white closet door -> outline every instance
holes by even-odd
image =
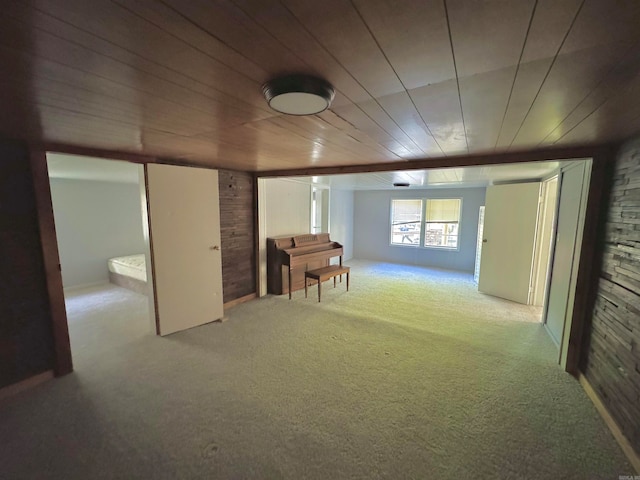
[[[584,162],[580,162],[575,166],[562,173],[556,237],[555,246],[548,297],[546,320],[546,325],[551,336],[558,345],[562,342],[563,330],[567,317],[567,313],[573,310],[573,297],[575,289],[575,276],[580,252],[578,238],[581,238],[580,221],[580,216],[585,168]]]
[[[540,190],[540,182],[491,186],[487,188],[483,232],[483,241],[478,288],[481,292],[524,304],[529,304],[532,267]]]
[[[477,236],[476,253],[474,272],[474,281],[477,285],[479,281],[480,269],[481,257],[483,241],[484,223],[484,218],[485,206],[480,206],[479,209],[478,232]]]
[[[197,326],[222,318],[223,314],[222,273],[220,242],[220,224],[218,182],[218,174],[216,170],[166,165],[148,164],[147,169],[148,201],[156,302],[156,322],[159,335],[166,335]]]

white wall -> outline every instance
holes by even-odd
[[[265,219],[266,223],[265,237],[270,237],[290,234],[292,235],[310,233],[311,200],[310,185],[294,181],[282,179],[266,179],[265,184],[266,215]]]
[[[343,260],[347,260],[353,257],[353,252],[354,230],[353,226],[354,214],[354,192],[345,190],[336,190],[332,189],[330,193],[330,236],[331,240],[339,242],[343,245]]]
[[[360,191],[355,191],[354,210],[354,257],[362,259],[367,259],[406,264],[428,266],[469,272],[473,273],[475,262],[476,242],[479,208],[484,202],[486,188],[464,188],[462,189],[451,189]],[[398,198],[463,198],[460,231],[460,247],[458,251],[419,247],[390,245],[390,212],[391,200]]]
[[[287,179],[259,179],[260,266],[261,286],[260,296],[266,294],[266,238],[281,235],[293,235],[309,233],[311,225],[311,184]],[[353,224],[354,212],[354,192],[349,190],[330,190],[329,225],[331,239],[342,244],[344,251],[343,260],[347,260],[353,257],[354,247],[354,228]]]
[[[311,222],[311,185],[292,180],[267,178],[258,180],[258,187],[259,245],[260,296],[266,295],[267,291],[266,244],[266,239],[273,236],[302,234],[310,232]]]
[[[94,284],[108,281],[107,259],[116,256],[144,253],[146,249],[143,234],[139,184],[129,183],[75,180],[52,178],[50,183],[57,237],[62,270],[63,286],[67,287]]]

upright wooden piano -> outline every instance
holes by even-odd
[[[330,259],[334,257],[339,257],[340,266],[342,263],[343,248],[340,243],[331,241],[328,232],[318,234],[311,234],[280,236],[267,239],[267,274],[268,292],[280,295],[288,292],[290,299],[292,291],[304,288],[305,277],[303,272],[329,265]]]

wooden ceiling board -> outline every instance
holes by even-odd
[[[584,3],[576,20],[575,24],[562,48],[562,53],[569,53],[580,50],[597,47],[603,44],[613,44],[619,42],[624,42],[638,34],[637,27],[640,14],[640,3],[635,0],[617,0],[613,1],[601,0],[584,0]]]
[[[155,130],[182,135],[191,135],[214,130],[214,126],[207,123],[212,121],[212,117],[201,114],[201,124],[197,123],[198,118],[194,115],[179,117],[174,112],[160,105],[148,104],[139,107],[127,102],[97,95],[92,92],[77,89],[72,94],[64,84],[49,81],[37,90],[35,97],[22,89],[16,89],[14,82],[8,85],[4,82],[0,82],[0,88],[12,94],[19,101],[36,106],[45,106],[55,109],[73,111],[90,115],[96,118],[119,122],[131,128],[138,128],[143,124]]]
[[[325,145],[331,145],[351,153],[354,157],[358,157],[360,162],[372,161],[373,162],[386,160],[388,156],[388,152],[373,142],[367,143],[363,143],[355,138],[343,135],[341,132],[330,124],[314,116],[310,117],[287,117],[283,116],[270,119],[269,121],[295,132],[311,141]]]
[[[44,2],[48,9],[45,13],[35,12],[28,20],[37,30],[38,54],[80,68],[95,68],[99,66],[100,72],[106,75],[112,70],[117,71],[125,65],[134,71],[134,78],[142,71],[164,79],[175,81],[189,88],[198,83],[208,88],[210,94],[217,94],[221,101],[236,100],[228,103],[239,106],[246,104],[248,108],[267,108],[260,92],[260,82],[240,74],[213,58],[195,49],[185,42],[170,35],[154,25],[109,2],[74,0],[65,0],[62,11],[59,2]],[[90,18],[94,8],[103,7],[95,13],[104,17],[79,27],[68,22],[66,17],[75,12],[79,16]]]
[[[586,142],[597,135],[603,135],[614,140],[622,140],[640,132],[640,102],[628,103],[628,98],[640,98],[640,72],[632,81],[609,97],[599,106],[587,114],[584,119],[562,134],[554,143],[561,145],[573,145]]]
[[[421,116],[429,127],[430,131],[445,155],[467,153],[466,133],[464,127],[460,107],[458,88],[456,79],[429,85],[412,90],[410,94],[418,109]]]
[[[551,145],[560,139],[591,114],[596,111],[610,99],[625,89],[626,86],[632,84],[640,68],[640,44],[637,43],[628,50],[629,55],[624,56],[622,60],[615,65],[595,88],[589,92],[564,119],[539,142],[539,145]]]
[[[186,17],[192,22],[227,45],[233,46],[232,48],[264,69],[268,74],[283,73],[287,70],[298,71],[310,70],[308,65],[304,61],[275,39],[266,30],[230,1],[220,0],[163,0],[166,4]],[[259,78],[259,83],[266,81],[268,77]],[[320,73],[312,71],[308,73]]]
[[[410,137],[415,145],[419,148],[418,156],[426,157],[442,155],[442,150],[433,136],[414,105],[413,101],[407,92],[401,92],[377,99],[379,104],[402,130],[406,135]]]
[[[134,2],[123,0],[111,0],[123,8],[141,17],[176,38],[181,40],[233,70],[251,79],[259,81],[269,76],[267,70],[246,56],[230,47],[217,37],[215,32],[209,32],[198,23],[198,19],[187,18],[185,14],[175,9],[171,5],[154,0],[138,0]]]
[[[394,156],[404,158],[412,153],[401,143],[391,135],[369,116],[360,106],[352,104],[331,109],[333,113],[351,125],[356,129],[373,138],[385,148]]]
[[[418,143],[384,108],[378,99],[372,99],[372,100],[361,102],[357,105],[363,112],[385,131],[389,133],[393,138],[405,148],[407,152],[405,155],[408,158],[419,158],[429,156],[425,150]]]
[[[354,4],[376,39],[405,88],[410,90],[434,83],[438,83],[455,78],[455,74],[443,0],[354,0]]]
[[[386,158],[392,157],[391,160],[402,158],[392,152],[363,131],[357,128],[352,124],[338,115],[332,110],[327,110],[321,114],[311,117],[323,122],[332,127],[342,136],[346,136],[345,140],[353,140],[363,145],[363,148],[371,148],[375,150]],[[294,121],[298,118],[293,117],[289,120]]]
[[[274,151],[278,143],[284,137],[288,138],[289,146],[296,148],[299,161],[311,165],[321,162],[332,162],[334,157],[352,157],[358,161],[364,163],[367,161],[367,156],[375,158],[370,152],[368,156],[357,149],[358,144],[353,144],[351,148],[346,148],[308,131],[283,120],[273,120],[269,119],[259,123],[251,124],[251,127],[258,129],[261,140],[260,148],[263,151],[267,149],[266,145],[270,145]],[[292,143],[290,133],[296,134],[296,141]]]
[[[611,49],[600,46],[597,52],[592,49],[574,52],[568,55],[559,56],[538,94],[535,102],[532,106],[513,140],[512,146],[517,148],[534,146],[544,138],[569,115],[574,108],[595,88],[607,71],[600,70],[601,66],[611,55]],[[572,85],[572,89],[568,89],[564,87],[569,81]]]
[[[167,71],[160,66],[150,63],[127,52],[123,52],[127,58],[125,62],[111,57],[107,57],[86,48],[79,42],[74,43],[39,29],[34,43],[22,38],[14,31],[25,27],[11,18],[0,15],[0,45],[19,51],[30,56],[31,69],[34,75],[38,75],[43,68],[49,73],[58,64],[57,70],[70,69],[75,70],[65,77],[67,82],[76,82],[74,76],[91,77],[96,85],[104,85],[110,83],[108,89],[118,85],[125,85],[136,90],[135,100],[151,95],[160,95],[164,98],[193,106],[202,106],[205,101],[212,109],[221,104],[226,105],[229,112],[238,110],[238,122],[274,115],[266,110],[260,110],[242,100],[233,98],[203,84],[199,84],[179,73]],[[230,114],[229,121],[234,121]],[[191,97],[197,97],[193,102]]]
[[[146,97],[143,102],[138,103],[130,102],[137,92],[126,89],[121,96],[116,84],[109,89],[104,89],[104,93],[84,86],[82,80],[86,76],[74,74],[70,78],[76,83],[72,87],[63,81],[48,77],[34,77],[29,74],[27,64],[20,58],[13,55],[4,48],[0,48],[0,63],[12,72],[12,80],[0,79],[0,85],[3,91],[12,93],[15,99],[27,104],[40,105],[86,113],[95,117],[121,122],[135,128],[144,124],[150,128],[166,132],[171,132],[181,135],[190,135],[229,126],[230,122],[221,123],[207,112],[190,108],[155,97]],[[243,122],[236,120],[237,125]]]
[[[322,8],[317,8],[317,3],[304,0],[282,0],[285,5],[308,30],[331,54],[367,91],[371,96],[375,98],[403,91],[404,88],[368,30],[365,24],[349,0],[326,0],[322,2]]]
[[[353,153],[341,147],[334,144],[315,141],[310,141],[302,135],[296,134],[292,135],[291,130],[269,120],[265,120],[217,132],[212,136],[206,134],[195,137],[197,138],[209,139],[223,145],[229,145],[235,148],[256,152],[256,158],[262,161],[268,161],[271,168],[275,165],[293,165],[297,168],[304,167],[311,167],[322,164],[338,165],[346,159],[351,158],[362,163],[367,163],[366,157],[355,157]]]
[[[589,145],[606,143],[638,131],[640,91],[635,87],[640,70],[640,3],[635,0],[394,0],[328,0],[321,4],[308,0],[7,0],[0,15],[0,94],[7,117],[0,119],[0,134],[37,143],[149,155],[171,161],[258,171],[370,165],[374,168],[426,159],[440,166],[444,157],[537,148],[548,144]],[[260,89],[266,79],[293,72],[319,75],[333,83],[337,94],[330,110],[305,119],[283,116],[269,109]]]
[[[531,0],[486,0],[482,1],[448,0],[446,3],[448,12],[449,22],[458,75],[460,78],[503,69],[517,65],[522,49],[535,2]]]
[[[518,148],[534,146],[549,134],[602,80],[638,40],[640,32],[625,22],[638,23],[640,19],[640,2],[623,1],[619,2],[605,2],[593,0],[586,0],[535,101],[513,142],[513,146]]]
[[[470,151],[489,151],[495,148],[511,89],[534,10],[535,2],[515,2],[507,0],[495,0],[488,2],[467,2],[458,0],[448,2],[448,15],[459,81],[460,97],[467,137],[467,143]]]
[[[582,5],[585,0],[536,0],[535,10],[522,54],[521,63],[528,63],[554,57],[562,43]]]
[[[523,50],[521,59],[515,76],[497,141],[495,146],[499,149],[509,148],[513,140],[531,107],[553,63],[554,59],[571,27],[574,20],[584,0],[538,0]]]
[[[471,76],[460,78],[460,90],[462,106],[464,113],[467,142],[471,152],[486,152],[494,150],[503,124],[504,114],[508,104],[509,95],[517,67],[513,66],[497,70],[481,73]]]

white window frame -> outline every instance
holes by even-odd
[[[404,247],[424,249],[432,249],[444,251],[459,251],[461,242],[462,226],[463,198],[459,197],[408,197],[404,198],[392,198],[390,202],[389,221],[389,245],[395,247]],[[433,245],[425,245],[427,218],[426,220],[427,207],[428,200],[460,200],[460,206],[458,222],[457,247],[452,247]],[[393,243],[393,225],[394,201],[408,200],[421,201],[421,207],[420,230],[419,242],[416,244]],[[439,222],[428,222],[431,223],[441,223]]]

